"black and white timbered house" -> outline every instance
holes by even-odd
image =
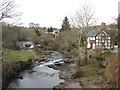
[[[88,32],[87,39],[87,48],[94,49],[113,49],[114,47],[112,40],[112,39],[107,32],[103,29],[93,29],[95,30],[91,30]]]

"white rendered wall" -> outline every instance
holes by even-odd
[[[87,40],[87,48],[90,48],[90,40],[89,42],[90,37],[88,37]]]
[[[90,40],[95,40],[95,37],[88,37],[87,40],[87,48],[90,48]],[[95,43],[93,43],[93,49],[95,49]]]

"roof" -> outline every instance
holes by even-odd
[[[103,31],[109,35],[107,31],[107,30],[95,29],[91,30],[90,30],[87,35],[89,37],[97,36],[99,33],[103,32]]]
[[[102,31],[99,29],[93,29],[91,30],[87,33],[88,38],[89,37],[95,36],[100,32]]]

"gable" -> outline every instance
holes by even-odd
[[[99,32],[95,37],[100,36],[98,37],[105,36],[110,37],[108,33],[103,30],[101,31],[103,32]]]

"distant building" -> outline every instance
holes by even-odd
[[[47,33],[53,34],[54,38],[57,38],[59,35],[60,30],[56,28],[49,28],[46,30],[46,34]]]
[[[52,35],[53,34],[55,34],[60,32],[60,30],[58,29],[53,29]]]
[[[60,31],[59,29],[55,28],[47,28],[49,29],[45,28],[46,33],[52,33],[53,34],[61,32]]]

